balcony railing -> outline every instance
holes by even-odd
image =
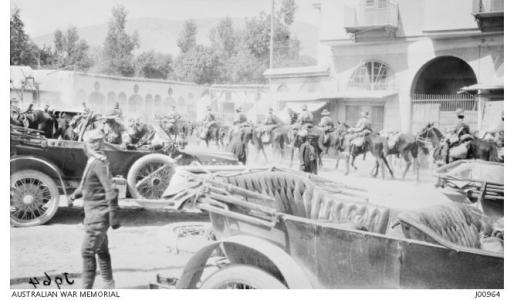
[[[398,26],[398,5],[395,1],[381,0],[376,0],[378,1],[363,1],[358,5],[354,7],[345,7],[345,30],[350,33],[355,33],[366,30],[378,29],[395,30]],[[375,4],[373,5],[367,5],[368,2]]]

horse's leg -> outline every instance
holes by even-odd
[[[405,150],[402,154],[402,156],[405,162],[405,168],[403,172],[402,179],[405,179],[406,177],[406,175],[411,165],[411,162],[408,151]]]
[[[383,162],[384,162],[387,167],[392,179],[394,179],[394,175],[392,170],[389,164],[386,159],[385,155],[383,154],[381,154]]]
[[[370,172],[370,175],[375,178],[379,175],[378,174],[380,164],[378,158],[377,159],[376,157],[375,164]]]

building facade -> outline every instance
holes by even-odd
[[[95,112],[105,114],[112,109],[114,104],[118,102],[125,116],[129,118],[142,118],[146,120],[153,120],[156,115],[161,116],[170,112],[172,105],[186,120],[201,120],[204,116],[208,104],[222,121],[232,121],[235,109],[240,107],[248,115],[249,119],[255,121],[262,118],[267,111],[271,98],[268,98],[268,85],[200,85],[188,82],[129,77],[111,76],[107,75],[55,70],[33,70],[29,67],[11,66],[11,102],[25,110],[30,104],[34,104],[37,109],[48,105],[55,110],[79,112],[84,110],[83,103]]]
[[[267,70],[264,74],[270,82],[270,90],[279,104],[279,108],[294,107],[306,102],[318,114],[321,109],[326,108],[331,111],[333,118],[354,125],[361,111],[368,111],[376,130],[400,130],[406,132],[416,132],[429,122],[436,122],[439,127],[451,127],[455,121],[454,111],[462,107],[471,126],[476,128],[478,104],[473,96],[466,93],[458,94],[461,88],[475,84],[503,84],[503,0],[425,0],[421,1],[403,0],[348,0],[344,1],[322,0],[313,5],[320,17],[318,66],[311,67]]]

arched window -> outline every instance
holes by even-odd
[[[107,98],[106,112],[112,109],[114,105],[117,100],[116,98],[116,94],[112,91],[108,93]]]
[[[365,63],[357,68],[353,73],[350,79],[348,84],[348,88],[352,89],[365,90],[384,90],[392,88],[393,80],[393,75],[391,70],[384,64],[379,62],[371,61]]]
[[[120,106],[120,110],[121,108],[124,113],[127,107],[127,97],[125,93],[124,92],[120,92],[118,95],[118,101]]]
[[[147,94],[145,97],[145,105],[144,107],[145,117],[149,119],[150,118],[152,117],[154,109],[154,100],[152,95],[151,94]]]
[[[286,84],[284,83],[283,83],[279,85],[277,89],[277,92],[280,93],[284,93],[288,92],[288,88]]]

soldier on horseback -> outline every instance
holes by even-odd
[[[474,139],[471,134],[469,125],[464,122],[464,109],[457,109],[456,114],[458,119],[457,123],[455,127],[451,132],[451,136],[446,139],[443,146],[442,150],[444,163],[448,163],[450,157],[455,158],[466,158],[469,149],[468,147],[469,143],[466,143]]]
[[[313,121],[313,115],[309,110],[308,112],[308,108],[306,104],[305,103],[302,107],[302,111],[298,119],[298,124],[299,122],[302,126],[302,127],[307,129],[312,127]]]
[[[171,110],[168,115],[169,121],[169,122],[176,123],[180,118],[181,120],[181,115],[176,111],[176,107],[173,105],[172,107],[171,105]]]
[[[265,142],[269,142],[269,141],[271,137],[271,132],[277,127],[283,124],[283,123],[273,112],[273,108],[269,108],[268,113],[263,123],[264,126],[260,127],[259,130],[260,136],[264,143]]]
[[[211,126],[216,125],[216,118],[212,110],[211,106],[207,106],[207,112],[203,120],[204,128],[205,126],[206,132],[207,132]]]
[[[239,106],[237,109],[236,107],[236,114],[233,121],[233,125],[237,125],[239,127],[244,126],[248,121],[246,116],[243,112],[242,114],[242,110]]]
[[[324,132],[324,137],[323,144],[326,146],[329,140],[329,133],[333,131],[334,129],[334,123],[331,117],[330,116],[330,112],[326,109],[324,109],[321,113],[322,118],[319,124],[319,126],[323,128]]]
[[[351,142],[353,144],[359,147],[363,146],[365,142],[365,137],[373,132],[372,125],[371,121],[370,121],[368,116],[368,112],[361,112],[361,117],[358,121],[355,127],[349,129],[349,132],[353,133],[353,138]]]

